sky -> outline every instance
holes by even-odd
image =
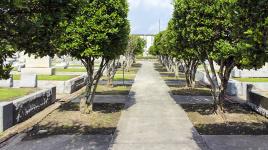
[[[172,16],[173,7],[171,3],[172,0],[128,0],[130,9],[129,15],[129,19],[131,24],[131,33],[134,34],[157,34],[159,31],[159,19],[160,21],[160,29],[163,30],[167,27],[168,22]]]

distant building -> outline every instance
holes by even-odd
[[[142,38],[146,41],[146,46],[145,46],[143,55],[146,56],[150,55],[149,54],[149,49],[153,44],[155,35],[151,34],[134,34],[132,35],[138,36]]]

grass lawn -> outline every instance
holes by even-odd
[[[185,78],[180,76],[181,77],[171,76],[167,76],[163,75],[165,76],[161,76],[162,79],[166,81],[169,80],[185,80]]]
[[[77,64],[73,64],[69,65],[69,67],[83,67],[83,65]]]
[[[98,135],[96,134],[105,135],[109,135],[114,134],[121,114],[121,111],[125,105],[121,104],[98,104],[93,107],[94,112],[90,114],[81,114],[79,110],[79,103],[67,103],[62,106],[58,109],[53,112],[40,122],[40,123],[33,127],[33,130],[29,132],[27,137],[23,140],[30,140],[30,139],[46,137],[50,135],[69,135],[73,134],[82,135]],[[46,131],[44,132],[37,132],[39,131]]]
[[[96,93],[98,95],[128,95],[131,88],[131,86],[122,86],[124,85],[120,86],[122,85],[118,86],[109,87],[106,85],[98,85]]]
[[[136,76],[135,74],[126,74],[125,73],[124,78],[125,81],[134,80]],[[114,81],[122,81],[123,79],[123,74],[116,74],[114,78]]]
[[[137,56],[136,59],[146,60],[151,59],[157,59],[157,57],[155,56],[144,56],[146,57],[142,56]]]
[[[268,119],[258,114],[253,111],[247,106],[245,104],[241,104],[226,102],[224,106],[226,111],[223,115],[213,113],[213,109],[212,105],[206,104],[200,105],[202,104],[197,104],[193,105],[189,104],[185,104],[181,105],[187,113],[190,119],[199,133],[203,135],[268,135]]]
[[[14,100],[16,99],[24,96],[37,91],[37,89],[29,88],[0,88],[0,102]]]
[[[56,72],[86,72],[86,69],[84,68],[69,68],[65,69],[61,68],[56,68]]]
[[[71,79],[77,77],[76,75],[51,75],[53,76],[45,75],[39,75],[37,76],[38,80],[42,80],[57,81],[66,81]],[[20,80],[20,75],[13,75],[13,79],[16,80]]]
[[[125,82],[126,81],[130,81],[135,79],[136,75],[134,74],[125,74],[124,77]],[[113,81],[123,81],[123,74],[116,74]],[[108,79],[104,76],[103,78],[102,76],[102,80],[106,80]]]
[[[124,71],[125,74],[135,74],[140,70],[137,68],[132,68],[128,71]],[[119,74],[123,74],[123,70],[121,68],[115,73]]]
[[[239,81],[242,82],[268,82],[268,78],[234,78],[234,79]]]

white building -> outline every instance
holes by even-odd
[[[145,46],[143,55],[146,56],[150,55],[149,54],[149,49],[153,44],[155,35],[151,34],[133,34],[142,38],[146,41],[146,46]]]

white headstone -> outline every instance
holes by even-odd
[[[12,87],[13,85],[13,78],[11,78],[7,80],[0,80],[0,87]]]
[[[36,58],[33,56],[26,58],[25,68],[21,69],[22,74],[30,74],[47,75],[53,75],[54,73],[54,68],[51,68],[51,58],[47,56],[42,58]]]
[[[50,68],[51,66],[51,58],[47,56],[42,58],[36,58],[33,56],[26,58],[26,68]]]
[[[20,85],[21,88],[33,88],[37,87],[37,75],[35,74],[21,74]]]

